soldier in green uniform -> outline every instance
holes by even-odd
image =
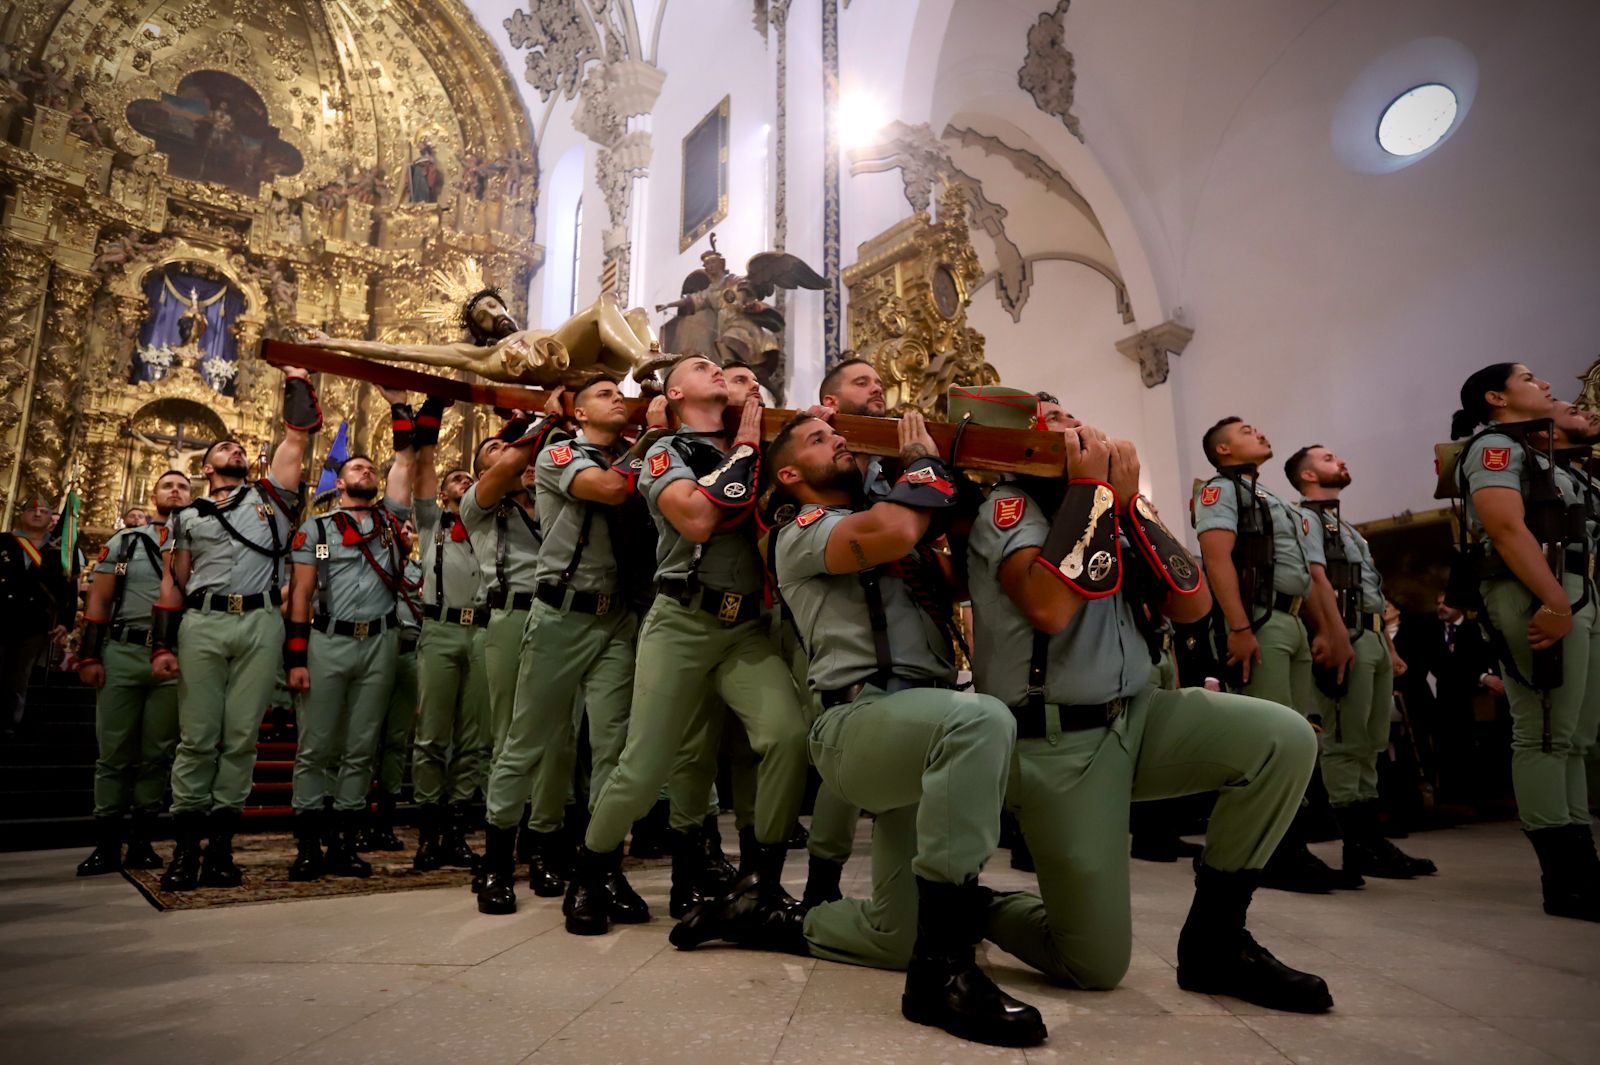
[[[525,802],[533,801],[528,818],[530,885],[537,897],[564,895],[563,819],[576,755],[573,702],[581,689],[593,762],[590,781],[590,796],[601,793],[617,762],[627,730],[638,622],[621,581],[613,538],[620,508],[634,490],[620,434],[628,420],[625,398],[610,375],[598,374],[579,385],[571,403],[579,431],[573,437],[552,438],[538,453],[533,468],[544,539],[537,567],[535,596],[521,650],[515,702],[510,725],[490,775],[486,806],[485,883],[477,898],[480,913],[515,913],[514,841]],[[513,449],[535,450],[539,435],[509,442]]]
[[[1476,372],[1463,384],[1451,436],[1471,436],[1456,467],[1467,523],[1482,542],[1475,550],[1477,589],[1498,645],[1513,720],[1512,778],[1522,824],[1540,862],[1545,913],[1600,922],[1600,869],[1591,828],[1584,760],[1600,725],[1600,633],[1593,577],[1594,525],[1585,486],[1553,454],[1565,431],[1587,432],[1586,422],[1564,419],[1551,440],[1551,419],[1559,412],[1548,385],[1523,364],[1499,362]],[[1462,587],[1465,581],[1453,581],[1446,600],[1470,608]]]
[[[1396,659],[1382,616],[1385,602],[1381,580],[1365,538],[1339,514],[1340,494],[1352,482],[1346,463],[1321,444],[1298,449],[1284,464],[1289,483],[1301,493],[1300,507],[1314,516],[1314,526],[1321,529],[1328,578],[1335,593],[1339,622],[1351,635],[1355,656],[1342,684],[1335,683],[1325,674],[1316,678],[1315,696],[1322,724],[1322,775],[1343,841],[1343,866],[1346,872],[1389,879],[1408,879],[1437,872],[1433,862],[1408,856],[1385,837],[1379,823],[1377,760],[1388,748]]]
[[[1282,965],[1245,930],[1245,915],[1263,868],[1294,816],[1316,759],[1314,732],[1298,713],[1262,700],[1198,689],[1159,690],[1154,670],[1161,639],[1151,614],[1191,623],[1207,615],[1212,603],[1196,561],[1166,529],[1139,491],[1139,464],[1133,445],[1083,425],[1066,431],[1069,479],[1012,478],[995,487],[972,528],[969,553],[975,635],[974,687],[1010,706],[1019,735],[1006,794],[1033,852],[1041,895],[1003,894],[990,907],[987,934],[995,943],[1056,980],[1084,989],[1113,989],[1126,973],[1131,949],[1128,842],[1129,802],[1220,790],[1197,873],[1195,897],[1178,941],[1178,983],[1188,991],[1233,995],[1270,1008],[1320,1013],[1333,1005],[1323,980]]]
[[[102,548],[89,591],[79,652],[79,677],[97,690],[95,719],[98,750],[94,785],[96,848],[77,868],[77,876],[99,875],[123,868],[154,869],[164,864],[150,845],[152,824],[162,808],[178,736],[176,680],[154,681],[149,655],[150,614],[162,582],[162,552],[171,513],[190,503],[190,482],[186,474],[173,470],[160,475],[151,491],[151,520],[119,530]],[[127,857],[120,855],[124,837],[127,841]]]
[[[287,688],[297,693],[297,744],[293,778],[294,828],[298,852],[288,874],[292,881],[311,881],[325,874],[366,878],[372,867],[356,851],[356,839],[362,826],[380,733],[393,689],[398,651],[399,599],[404,589],[405,546],[401,525],[410,516],[412,450],[397,452],[383,500],[375,505],[379,491],[377,467],[367,455],[352,455],[339,464],[335,479],[336,508],[306,521],[294,538],[288,624],[284,652]],[[324,796],[332,792],[334,825],[326,856],[320,849]]]
[[[435,461],[443,402],[430,397],[419,410],[413,437],[416,448],[413,490],[421,550],[423,620],[417,648],[418,707],[412,770],[414,800],[418,807],[419,842],[412,867],[428,871],[445,865],[472,868],[476,858],[466,843],[460,818],[449,817],[450,808],[465,809],[483,772],[480,760],[488,700],[482,647],[489,614],[483,602],[481,573],[465,524],[460,520],[459,503],[472,486],[472,476],[465,468],[448,470],[441,481]]]
[[[565,900],[569,933],[603,934],[612,920],[648,920],[648,911],[620,873],[621,843],[632,821],[652,805],[687,739],[696,735],[713,687],[740,718],[759,758],[755,832],[758,863],[782,865],[786,841],[800,804],[805,776],[804,724],[791,675],[771,643],[764,607],[762,563],[755,544],[755,477],[758,469],[761,409],[758,398],[747,399],[731,443],[725,443],[726,384],[720,369],[704,356],[686,356],[664,371],[663,390],[683,428],[650,446],[639,483],[658,527],[658,593],[641,626],[627,739],[616,768],[595,800],[579,863]]]
[[[760,949],[784,950],[849,963],[907,970],[901,1013],[909,1019],[984,1044],[1025,1046],[1044,1041],[1046,1030],[1038,1010],[1003,993],[974,962],[994,894],[979,886],[977,875],[997,843],[1007,764],[1015,739],[1015,723],[1003,704],[990,696],[954,691],[954,649],[942,626],[914,599],[907,576],[917,545],[933,538],[957,508],[957,493],[919,414],[911,410],[900,422],[901,473],[886,499],[867,506],[855,457],[827,421],[805,413],[790,420],[767,449],[770,472],[795,506],[794,517],[778,528],[769,547],[783,599],[789,604],[810,659],[808,681],[824,710],[810,730],[809,751],[824,780],[846,800],[874,814],[872,897],[822,903],[807,911],[785,897],[777,882],[781,865],[759,867],[740,881],[731,897],[698,907],[674,928],[670,938],[681,950],[717,938]]]
[[[357,841],[357,851],[402,851],[405,845],[393,831],[396,804],[402,788],[418,710],[417,649],[423,617],[419,596],[424,574],[420,561],[407,555],[403,572],[406,591],[398,608],[399,630],[394,684],[381,729],[375,762],[373,808]],[[404,544],[409,547],[418,543],[415,521],[408,519],[403,527]]]
[[[286,369],[283,413],[286,430],[262,479],[249,483],[246,452],[236,440],[217,441],[206,450],[202,468],[209,492],[169,518],[164,580],[151,616],[152,672],[156,681],[179,677],[179,740],[171,776],[175,852],[161,883],[163,890],[180,891],[199,887],[238,887],[243,878],[232,856],[232,839],[250,789],[259,731],[277,677],[285,632],[281,608],[284,566],[301,497],[302,466],[311,435],[323,421],[316,396],[303,369]],[[209,837],[202,875],[200,840]]]
[[[1314,661],[1340,681],[1354,654],[1325,574],[1322,538],[1313,528],[1312,517],[1260,484],[1258,467],[1272,457],[1271,443],[1258,429],[1234,416],[1221,420],[1205,432],[1201,446],[1218,474],[1198,487],[1190,506],[1208,580],[1227,633],[1228,687],[1296,709],[1308,717],[1316,712],[1312,675]],[[1263,876],[1265,886],[1321,894],[1338,887],[1361,887],[1360,877],[1330,868],[1307,849],[1307,818],[1297,818]],[[1308,621],[1317,635],[1308,638]]]

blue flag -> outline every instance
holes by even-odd
[[[348,420],[341,422],[322,464],[322,470],[317,483],[315,494],[320,495],[333,489],[335,484],[337,467],[349,456],[348,429]]]

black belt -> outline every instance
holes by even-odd
[[[1058,713],[1060,732],[1073,732],[1107,728],[1124,710],[1123,700],[1114,700],[1108,703],[1076,705],[1045,704],[1041,706],[1012,707],[1011,711],[1016,718],[1018,739],[1042,738],[1048,735],[1048,722],[1050,713]]]
[[[1274,594],[1272,604],[1274,610],[1287,613],[1298,618],[1305,600],[1304,596],[1293,596],[1280,592]]]
[[[509,609],[525,611],[530,609],[535,598],[533,592],[516,592],[509,595]],[[508,605],[508,596],[502,589],[490,593],[489,604],[492,609],[506,609]]]
[[[1358,631],[1370,631],[1382,635],[1385,629],[1382,614],[1378,613],[1360,612],[1358,616]]]
[[[441,608],[436,605],[425,604],[423,608],[424,616],[431,620],[440,621],[445,624],[484,628],[488,625],[488,611],[477,608]]]
[[[947,682],[924,678],[905,678],[894,676],[881,685],[870,680],[860,682],[844,688],[817,691],[817,695],[825,709],[855,701],[867,687],[877,687],[887,693],[924,688],[950,689],[952,685]]]
[[[382,617],[365,621],[336,620],[326,616],[317,616],[312,623],[314,628],[326,634],[363,639],[382,634],[386,629],[396,627],[398,623],[397,614],[393,611]]]
[[[188,609],[209,609],[215,611],[224,611],[231,614],[240,614],[269,606],[278,607],[282,602],[282,594],[280,588],[274,587],[267,592],[248,595],[208,595],[204,593],[195,593],[186,597],[185,604]]]
[[[1565,553],[1565,571],[1571,574],[1592,577],[1590,557],[1583,548],[1569,547]]]
[[[132,627],[120,622],[111,625],[108,631],[109,638],[114,641],[148,646],[152,646],[151,631],[149,627]]]
[[[681,578],[665,578],[660,581],[659,593],[676,601],[685,608],[698,609],[714,617],[725,625],[732,625],[756,619],[764,612],[765,606],[760,592],[742,594],[718,590]]]
[[[417,649],[419,637],[415,632],[407,630],[403,630],[399,638],[399,654],[406,654],[414,653]]]
[[[618,605],[614,594],[593,592],[571,591],[558,584],[548,582],[539,585],[535,594],[538,600],[559,610],[564,609],[599,616],[606,616],[614,606]]]

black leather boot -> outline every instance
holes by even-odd
[[[173,855],[170,863],[159,882],[162,890],[175,892],[193,890],[199,886],[201,853],[200,842],[207,815],[197,812],[176,813],[173,818],[175,842]]]
[[[797,818],[792,825],[786,844],[787,848],[791,850],[807,848],[809,843],[809,832]]]
[[[210,816],[208,832],[208,843],[203,854],[201,884],[206,887],[237,888],[242,884],[242,872],[235,862],[233,855],[233,844],[234,834],[241,817],[240,810],[220,808],[213,810]]]
[[[1300,1013],[1324,1013],[1334,1005],[1326,984],[1320,977],[1288,967],[1259,945],[1245,928],[1246,911],[1260,879],[1259,871],[1248,870],[1226,873],[1201,864],[1196,873],[1196,892],[1178,943],[1177,982],[1182,989],[1199,993],[1229,995],[1267,1008]]]
[[[959,885],[918,879],[919,905],[916,940],[908,968],[902,1002],[902,1015],[913,1022],[942,1029],[957,1037],[984,1044],[1006,1046],[1033,1046],[1045,1041],[1048,1033],[1039,1010],[1004,993],[976,963],[974,949],[982,937],[988,896],[973,879]]]
[[[518,829],[485,824],[485,851],[479,866],[485,870],[483,884],[477,895],[477,906],[480,913],[491,915],[507,915],[516,913],[515,877],[516,873],[515,845]]]
[[[1438,872],[1433,862],[1408,856],[1382,834],[1376,803],[1367,802],[1334,809],[1343,838],[1343,864],[1345,872],[1385,879],[1409,879]]]
[[[687,911],[669,934],[669,941],[680,950],[688,950],[707,942],[723,940],[754,949],[779,951],[804,955],[808,953],[803,934],[804,912],[782,886],[781,876],[788,849],[786,841],[775,844],[757,844],[750,856],[751,869],[738,882],[730,894],[706,900]]]
[[[82,877],[102,875],[119,871],[122,867],[121,853],[123,830],[123,820],[121,816],[95,818],[96,845],[92,853],[76,867],[76,875]]]
[[[702,842],[709,874],[723,885],[723,892],[730,890],[739,877],[737,869],[723,851],[717,816],[709,813],[702,822]]]
[[[655,859],[667,856],[667,833],[669,826],[670,808],[667,800],[661,799],[656,802],[646,816],[633,823],[628,856],[639,859]]]
[[[357,842],[357,851],[404,851],[404,844],[393,831],[396,803],[396,797],[387,791],[379,790],[375,792],[373,810],[365,817],[363,830]]]
[[[520,851],[525,839],[528,843],[528,855],[526,862],[529,868],[529,885],[536,896],[546,898],[562,897],[565,893],[567,885],[563,874],[566,863],[561,860],[566,838],[562,829],[546,833],[533,831],[524,823],[519,830],[517,846]]]
[[[335,843],[328,848],[324,861],[324,869],[327,875],[365,879],[372,875],[372,866],[356,851],[356,844],[365,810],[335,811]]]
[[[808,910],[818,905],[839,900],[843,898],[840,883],[844,863],[810,855],[808,862],[808,874],[806,884],[800,904],[803,909]]]
[[[445,808],[439,803],[429,803],[419,806],[417,816],[419,835],[419,843],[413,859],[413,870],[418,871],[433,871],[443,866],[445,857],[441,838]]]
[[[331,848],[336,843],[337,821],[334,815],[334,796],[330,794],[325,794],[322,799],[321,842],[325,848]],[[332,790],[331,783],[328,789]]]
[[[479,856],[471,848],[466,839],[470,807],[465,803],[454,803],[449,809],[449,815],[443,830],[441,846],[444,866],[476,870]]]
[[[297,813],[292,822],[297,848],[297,855],[288,872],[288,879],[293,882],[309,882],[319,880],[324,871],[323,854],[320,844],[322,814],[320,810],[310,810]]]
[[[582,846],[579,851],[573,877],[569,883],[563,905],[566,931],[576,935],[603,935],[609,931],[611,903],[606,881],[613,854],[599,853]]]
[[[1327,894],[1335,889],[1358,888],[1365,884],[1357,873],[1333,870],[1307,848],[1307,812],[1302,806],[1261,874],[1260,886],[1299,893]]]
[[[1011,849],[1010,864],[1011,868],[1021,871],[1030,872],[1036,872],[1034,859],[1026,840],[1019,828]]]
[[[603,881],[609,903],[609,915],[612,923],[629,924],[647,923],[650,919],[650,913],[647,905],[632,887],[621,870],[622,850],[620,845],[608,856],[609,864],[604,875]]]
[[[739,860],[736,871],[737,879],[742,879],[755,869],[755,864],[761,852],[761,845],[757,840],[754,827],[748,825],[738,830]]]
[[[1590,857],[1594,852],[1593,838],[1588,826],[1567,825],[1558,827],[1523,831],[1535,849],[1540,864],[1544,911],[1549,915],[1589,921],[1600,922],[1600,872],[1590,865]]]
[[[124,868],[152,870],[161,868],[165,864],[151,844],[156,818],[154,813],[147,811],[137,811],[132,815],[128,828],[126,852],[123,859]]]
[[[531,804],[525,804],[519,820],[515,845],[515,863],[519,865],[528,864],[532,855],[534,843],[528,828],[531,812]]]
[[[721,882],[713,880],[707,867],[703,841],[693,838],[697,834],[674,829],[670,847],[672,855],[671,882],[669,897],[669,914],[674,919],[681,918],[695,906],[723,894]]]

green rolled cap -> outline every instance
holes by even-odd
[[[958,422],[970,414],[973,423],[999,428],[1029,429],[1034,426],[1038,404],[1037,396],[1027,391],[1002,385],[964,386],[952,385],[947,394],[948,415],[951,422]]]

